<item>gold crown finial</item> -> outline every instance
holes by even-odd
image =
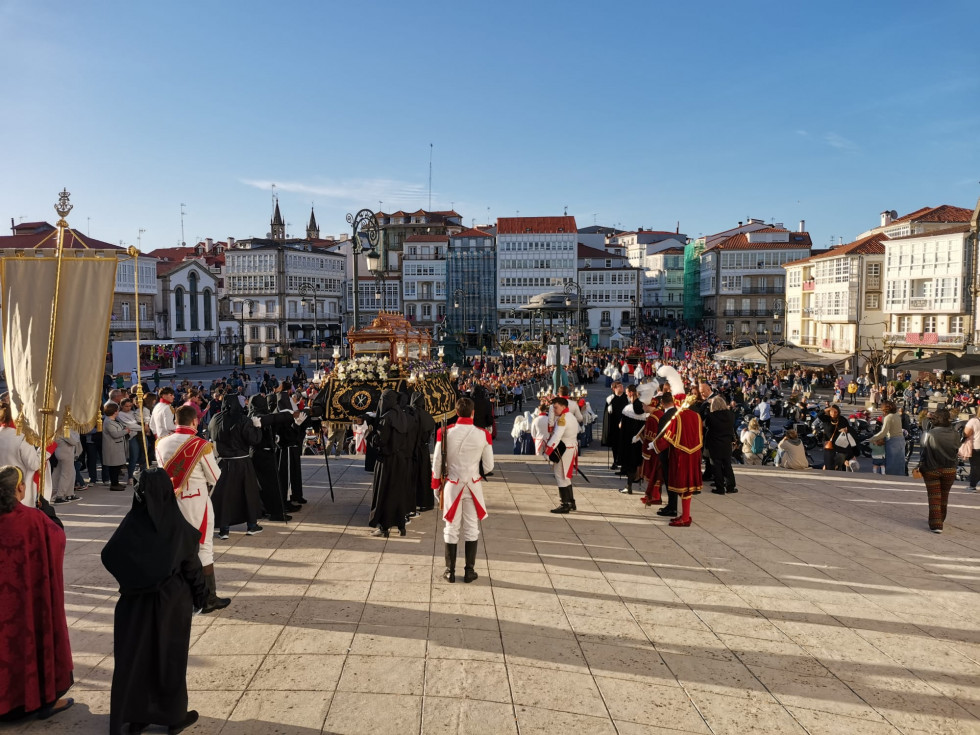
[[[65,188],[59,195],[59,199],[58,203],[54,208],[60,219],[58,225],[62,227],[67,227],[67,222],[64,220],[73,208],[73,205],[69,202],[70,194]]]

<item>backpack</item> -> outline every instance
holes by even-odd
[[[761,455],[764,451],[765,447],[764,441],[761,433],[757,433],[752,441],[751,450],[753,454],[757,454]]]

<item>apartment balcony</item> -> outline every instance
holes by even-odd
[[[784,293],[784,289],[780,287],[768,286],[763,287],[743,287],[741,293],[745,295],[780,294]]]
[[[723,311],[723,316],[730,317],[773,317],[773,311],[765,309],[761,310],[757,309],[741,309],[727,310],[727,309]]]
[[[815,336],[809,335],[805,335],[796,339],[799,345],[803,347],[819,347],[819,345],[822,340]]]
[[[883,337],[886,344],[892,346],[914,346],[941,347],[953,349],[965,347],[967,339],[967,334],[927,332],[886,332]]]
[[[600,322],[600,327],[607,328],[611,328],[612,324],[611,319],[601,319]]]
[[[821,339],[819,346],[821,350],[837,353],[853,353],[853,347],[849,341],[834,339]]]
[[[875,291],[881,290],[881,276],[867,276],[864,287],[867,292],[868,290]]]
[[[810,292],[814,291],[815,285],[815,281],[810,280],[802,282],[802,290],[805,292]]]
[[[911,310],[932,310],[932,299],[925,297],[910,297],[908,304],[908,308]]]

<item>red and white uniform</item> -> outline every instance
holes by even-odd
[[[221,474],[210,445],[194,466],[181,489],[175,492],[181,512],[187,521],[201,533],[201,545],[199,551],[199,556],[202,566],[213,564],[214,513],[208,486],[214,486]],[[156,442],[156,455],[159,466],[164,467],[184,443],[196,435],[191,427],[177,426],[175,432]]]
[[[547,413],[540,413],[531,420],[530,432],[535,445],[535,453],[538,455],[544,455],[544,451],[551,432],[549,425],[549,417]]]
[[[494,460],[491,435],[489,431],[474,426],[472,418],[459,418],[456,423],[446,429],[447,479],[442,507],[445,522],[444,539],[446,544],[458,544],[461,530],[464,541],[475,541],[479,539],[479,521],[487,516],[480,472],[481,461],[484,473],[492,472],[494,465]],[[437,491],[439,486],[443,452],[442,428],[437,433],[435,452],[432,461],[433,472],[432,487]]]
[[[176,428],[175,423],[173,406],[170,402],[161,399],[154,407],[150,419],[149,426],[152,433],[159,440],[174,433]],[[158,465],[162,467],[162,462]]]
[[[353,432],[355,453],[363,456],[366,452],[366,434],[368,427],[367,422],[359,424],[353,424]]]
[[[565,444],[565,451],[560,461],[553,464],[558,487],[567,487],[571,485],[577,461],[579,424],[574,415],[569,412],[564,412],[557,419],[550,435],[546,443],[545,454],[549,454],[561,441]]]

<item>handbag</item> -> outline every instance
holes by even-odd
[[[834,443],[830,440],[827,440],[824,444],[824,449],[827,450],[833,450],[835,447]]]
[[[913,478],[921,479],[923,475],[919,467],[918,466],[911,469],[911,474]]]
[[[972,458],[973,450],[973,441],[971,437],[962,442],[957,452],[958,458],[962,460],[967,461]]]
[[[856,446],[856,441],[850,433],[841,432],[834,442],[836,448],[848,449]]]

